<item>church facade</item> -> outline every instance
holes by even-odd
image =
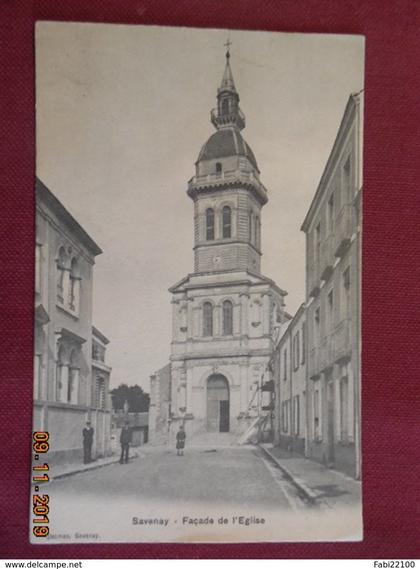
[[[245,126],[245,117],[239,106],[239,96],[235,86],[230,65],[230,55],[227,51],[224,75],[217,93],[217,107],[211,113],[211,120],[216,130],[201,149],[195,165],[195,174],[188,183],[187,194],[194,202],[194,271],[169,289],[172,295],[173,319],[171,354],[169,435],[173,435],[183,423],[189,437],[208,432],[229,432],[239,436],[261,417],[262,409],[271,412],[264,405],[264,384],[270,385],[269,362],[273,351],[275,331],[287,317],[284,308],[285,293],[272,280],[261,274],[261,222],[262,208],[268,202],[267,191],[260,179],[260,172],[253,152],[240,133]]]

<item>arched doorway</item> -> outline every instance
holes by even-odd
[[[209,377],[207,381],[207,430],[211,432],[229,432],[230,428],[229,421],[230,412],[229,391],[229,385],[227,380],[223,375],[215,374]]]

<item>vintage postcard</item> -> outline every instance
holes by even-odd
[[[361,364],[361,266],[364,37],[347,35],[295,34],[163,27],[41,22],[36,26],[36,111],[37,129],[35,325],[30,535],[31,543],[158,542],[354,541],[362,539]]]

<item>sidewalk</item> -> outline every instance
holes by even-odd
[[[51,481],[67,477],[76,474],[101,468],[119,462],[119,455],[115,454],[109,457],[99,458],[87,464],[81,463],[72,463],[52,466],[50,476]],[[138,457],[140,455],[135,451],[130,449],[130,462]]]
[[[270,444],[260,444],[259,446],[275,461],[283,472],[297,488],[298,490],[309,502],[332,508],[338,505],[354,505],[360,502],[361,498],[361,483],[342,473],[332,469],[327,468],[321,464],[298,455],[294,455]]]

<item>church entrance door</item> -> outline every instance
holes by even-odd
[[[216,374],[209,377],[207,383],[207,430],[210,432],[229,432],[230,428],[229,420],[230,414],[229,387],[227,379],[222,374]]]

